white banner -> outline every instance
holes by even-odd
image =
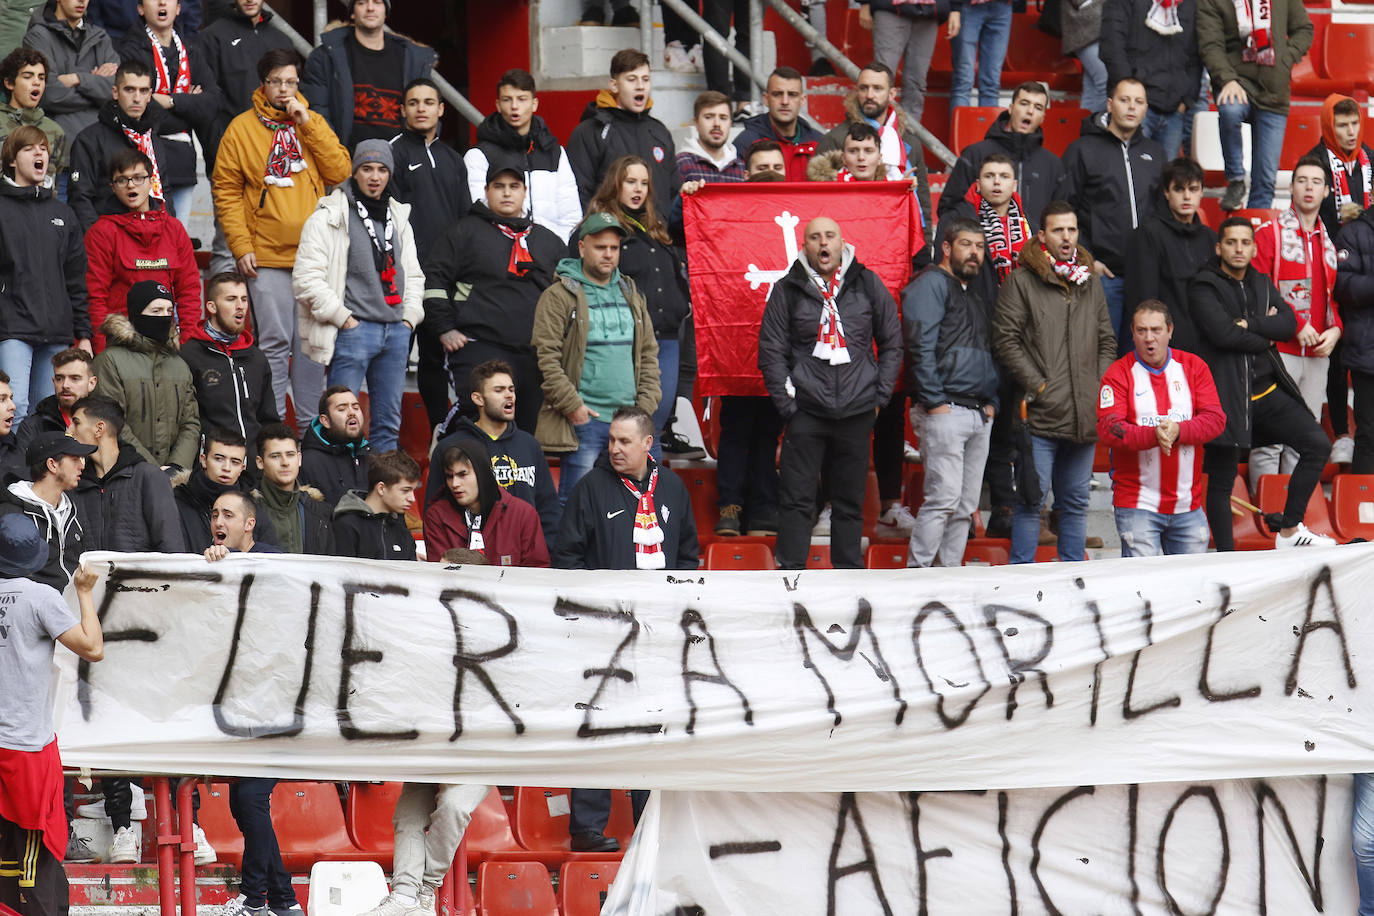
[[[1337,776],[961,793],[654,793],[604,908],[605,916],[729,916],[919,916],[1014,916],[1184,914],[1305,916],[1309,914],[1354,914],[1357,904],[1350,841],[1350,778]]]
[[[1374,771],[1374,544],[1331,549],[908,572],[670,573],[497,569],[273,555],[236,556],[214,565],[194,556],[92,554],[103,576],[97,596],[107,640],[105,661],[81,665],[59,735],[68,764],[149,772],[788,792],[950,790],[1203,780]]]

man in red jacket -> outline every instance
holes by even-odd
[[[451,548],[464,548],[483,553],[491,565],[549,568],[550,560],[538,513],[531,504],[506,492],[496,481],[486,449],[475,439],[459,438],[446,448],[440,458],[447,491],[424,512],[425,554],[430,561],[437,561]]]
[[[152,163],[145,154],[132,147],[121,150],[110,158],[109,180],[116,197],[126,211],[99,217],[86,234],[87,268],[87,288],[92,326],[97,329],[111,312],[123,313],[128,290],[140,280],[158,281],[173,291],[180,339],[184,344],[198,324],[201,316],[201,282],[193,247],[182,223],[151,202]],[[105,349],[105,336],[97,331],[93,336],[95,353]]]

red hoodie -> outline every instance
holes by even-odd
[[[484,545],[482,552],[487,558],[490,565],[549,568],[550,559],[538,513],[529,503],[500,489],[490,516],[481,526]],[[446,492],[424,512],[423,524],[427,560],[434,562],[440,561],[444,552],[451,548],[468,548],[469,535],[465,514]]]
[[[101,216],[86,234],[85,242],[88,261],[87,280],[90,315],[93,328],[98,329],[110,312],[125,314],[127,293],[134,283],[144,280],[158,281],[169,287],[175,295],[176,312],[181,341],[185,342],[200,321],[202,310],[200,274],[190,240],[181,222],[162,209],[143,212],[128,212]],[[97,353],[105,348],[105,337],[96,330],[91,343]]]

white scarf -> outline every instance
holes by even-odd
[[[1179,20],[1177,10],[1180,0],[1153,0],[1151,7],[1147,14],[1145,21],[1146,27],[1164,36],[1179,34],[1184,31]]]
[[[840,267],[829,284],[806,262],[804,253],[802,259],[806,272],[820,294],[823,302],[818,328],[817,341],[813,348],[812,356],[833,365],[850,364],[851,359],[845,340],[843,325],[837,302],[842,287],[846,261],[851,257],[852,247],[846,243]]]
[[[1242,53],[1242,61],[1256,63],[1261,66],[1274,66],[1277,62],[1272,40],[1272,0],[1233,0],[1237,19],[1239,36],[1246,43]]]

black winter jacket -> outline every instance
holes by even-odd
[[[173,107],[164,111],[165,116],[162,128],[167,133],[186,131],[206,132],[213,128],[222,104],[219,88],[208,60],[178,27],[190,59],[190,77],[192,86],[199,86],[201,91],[197,93],[172,93]],[[124,35],[117,46],[121,60],[138,60],[147,65],[154,75],[153,82],[156,89],[156,69],[153,44],[140,17]],[[169,78],[174,84],[179,64],[179,59],[174,42],[170,47],[160,49]],[[154,100],[148,105],[163,110]]]
[[[976,281],[966,286],[938,265],[930,265],[910,282],[902,292],[902,321],[908,356],[908,392],[914,402],[927,409],[944,404],[954,404],[979,410],[986,405],[998,406],[998,369],[992,353],[991,321],[995,300],[985,299]]]
[[[571,134],[566,151],[577,182],[579,194],[584,211],[614,161],[628,154],[637,155],[650,165],[656,210],[666,217],[681,186],[675,163],[675,147],[670,130],[648,111],[632,113],[617,107],[602,107],[594,100],[587,105],[580,122]]]
[[[29,478],[28,469],[25,457],[25,446],[20,444],[16,429],[0,437],[0,485],[12,476],[18,479],[25,479]]]
[[[179,517],[169,478],[160,468],[144,460],[131,444],[121,443],[118,457],[113,468],[103,477],[98,477],[94,462],[89,458],[73,495],[79,517],[88,535],[87,548],[113,551],[182,553],[185,548]]]
[[[39,402],[19,425],[15,431],[18,448],[24,449],[41,434],[51,432],[65,432],[68,424],[62,413],[56,395],[50,395]]]
[[[326,502],[333,508],[350,488],[367,492],[368,459],[372,449],[365,438],[356,443],[338,443],[326,438],[326,433],[316,416],[302,438],[302,464],[298,485],[315,487],[323,493]]]
[[[53,196],[51,189],[15,186],[8,178],[0,177],[0,340],[17,339],[33,345],[54,344],[70,345],[74,340],[91,338],[86,285],[86,259],[83,231],[73,210]]]
[[[251,21],[234,5],[230,5],[221,15],[199,32],[193,59],[200,56],[218,91],[218,108],[212,131],[212,142],[203,144],[206,160],[206,175],[213,174],[214,155],[219,139],[230,120],[253,107],[252,95],[260,84],[256,68],[258,60],[269,50],[292,48],[291,40],[273,22],[276,15],[264,9],[255,21]]]
[[[1197,0],[1182,0],[1175,7],[1182,32],[1165,36],[1146,26],[1146,18],[1151,9],[1152,0],[1110,0],[1102,5],[1099,58],[1106,67],[1109,87],[1124,77],[1132,77],[1144,83],[1149,109],[1162,114],[1174,114],[1182,103],[1192,104],[1197,99],[1203,66],[1198,51],[1196,24]]]
[[[895,388],[903,357],[903,344],[896,304],[878,276],[853,258],[852,249],[846,247],[841,268],[843,280],[837,302],[850,363],[835,366],[812,356],[823,301],[801,255],[772,290],[763,313],[759,335],[758,363],[767,390],[784,421],[800,410],[829,419],[848,418],[888,403]]]
[[[194,145],[167,139],[163,134],[165,120],[160,106],[151,101],[143,118],[136,122],[129,121],[112,99],[100,107],[97,122],[84,129],[74,140],[71,151],[68,199],[86,232],[101,215],[123,213],[126,209],[116,196],[109,181],[108,162],[115,153],[136,147],[120,126],[123,122],[141,132],[151,129],[159,176],[167,192],[167,204],[170,213],[170,189],[196,184]]]
[[[208,336],[203,321],[179,350],[191,373],[203,431],[219,428],[238,431],[247,443],[247,465],[252,469],[256,455],[256,436],[262,426],[279,421],[273,393],[271,369],[264,354],[254,343],[250,333],[246,329],[234,343],[223,344]]]
[[[1043,131],[1039,128],[1029,135],[1010,131],[1010,113],[1004,111],[987,130],[984,140],[971,144],[963,150],[951,170],[939,203],[939,218],[944,221],[947,213],[962,202],[967,191],[976,181],[979,169],[986,158],[993,153],[1004,153],[1013,159],[1025,216],[1033,230],[1038,230],[1042,211],[1046,204],[1062,196],[1063,165],[1059,157],[1043,147]]]
[[[1131,235],[1127,251],[1120,349],[1131,347],[1130,318],[1136,305],[1147,299],[1159,299],[1169,307],[1174,326],[1170,346],[1193,353],[1198,353],[1199,340],[1189,305],[1189,288],[1193,279],[1205,265],[1215,257],[1217,235],[1197,214],[1191,223],[1185,224],[1176,220],[1162,199],[1156,201],[1154,210]]]
[[[319,45],[310,53],[301,77],[300,90],[309,103],[313,113],[322,115],[343,143],[351,149],[356,143],[351,137],[354,118],[354,84],[349,63],[346,39],[353,31],[350,26],[328,29],[321,35]],[[416,43],[393,32],[387,32],[385,41],[400,43],[403,49],[403,60],[399,83],[403,86],[417,78],[430,76],[437,60],[436,52],[432,48]]]
[[[513,241],[497,228],[500,223],[517,232],[531,225],[526,217],[508,219],[496,216],[483,202],[477,203],[434,244],[423,266],[425,281],[425,323],[434,336],[456,329],[471,337],[518,351],[529,351],[535,308],[543,291],[554,282],[554,271],[566,248],[561,238],[542,226],[534,225],[526,241],[534,261],[520,277],[508,273]]]
[[[11,475],[0,478],[0,517],[20,512],[33,520],[39,532],[46,540],[48,547],[48,558],[43,568],[28,577],[62,592],[70,582],[83,551],[94,547],[88,541],[77,511],[70,512],[65,525],[59,525],[51,507],[25,486],[20,487],[27,495],[17,495],[8,488],[19,479]],[[69,499],[71,494],[64,494],[63,499]]]
[[[1213,259],[1195,278],[1189,288],[1189,299],[1200,342],[1198,354],[1204,358],[1212,373],[1227,420],[1225,430],[1209,444],[1245,449],[1252,445],[1251,428],[1252,370],[1259,359],[1279,388],[1302,404],[1301,392],[1284,367],[1274,343],[1291,339],[1297,332],[1297,317],[1267,275],[1249,266],[1242,282],[1225,275],[1217,259]],[[1241,328],[1235,322],[1243,317],[1249,327]],[[1272,305],[1278,311],[1272,316],[1265,314]]]
[[[343,495],[333,513],[334,556],[384,560],[416,560],[415,541],[402,515],[387,512],[373,513],[364,500],[365,491],[351,490]]]
[[[1073,205],[1079,219],[1079,243],[1119,277],[1126,268],[1126,251],[1132,231],[1146,220],[1159,196],[1157,187],[1166,156],[1159,142],[1145,137],[1139,128],[1125,144],[1107,129],[1105,113],[1098,113],[1084,120],[1081,136],[1067,148],[1063,161],[1065,176],[1061,197]]]
[[[556,543],[561,509],[547,459],[534,436],[520,429],[512,421],[501,436],[494,441],[470,419],[455,413],[454,418],[442,431],[431,456],[429,473],[423,502],[425,510],[446,492],[442,459],[444,451],[460,439],[475,439],[483,444],[490,456],[493,473],[497,484],[513,495],[533,505],[539,514],[546,544]]]
[[[202,553],[214,543],[211,528],[210,516],[215,500],[225,492],[240,489],[235,485],[222,485],[209,479],[203,468],[198,466],[190,470],[183,470],[170,479],[186,552]],[[269,542],[273,541],[262,530],[255,530],[255,538]]]
[[[1349,370],[1374,374],[1374,208],[1367,208],[1361,216],[1341,229],[1335,243],[1338,253],[1338,269],[1334,293],[1344,327],[1341,352],[1343,366]]]
[[[390,140],[395,165],[388,187],[397,200],[411,205],[410,221],[413,231],[419,259],[423,264],[437,240],[455,223],[467,214],[472,204],[466,167],[461,155],[445,142],[437,138],[428,144],[420,133],[406,129]]]
[[[556,547],[551,556],[552,567],[568,569],[636,570],[634,535],[637,502],[623,483],[625,478],[611,467],[608,456],[603,452],[597,459],[593,467],[575,486],[564,508]],[[659,524],[664,536],[665,569],[696,570],[699,565],[699,546],[689,494],[681,479],[665,467],[660,466],[654,497]],[[633,482],[640,493],[647,489],[648,475],[644,479]],[[650,473],[656,464],[649,458]]]

